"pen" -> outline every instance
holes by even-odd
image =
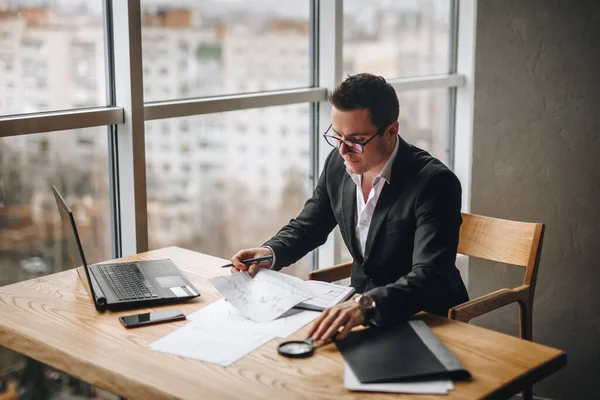
[[[251,265],[255,263],[259,263],[265,261],[272,261],[273,257],[274,256],[264,256],[262,257],[253,258],[245,260],[241,261],[246,265]],[[224,265],[220,268],[230,267],[233,267],[233,264],[229,263],[229,264]]]

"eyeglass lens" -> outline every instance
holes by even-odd
[[[326,135],[325,138],[328,143],[329,144],[334,147],[339,148],[344,143],[349,151],[357,153],[362,153],[363,149],[363,148],[362,144],[356,143],[349,141],[345,141],[341,139],[334,137]]]

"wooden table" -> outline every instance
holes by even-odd
[[[183,325],[185,321],[125,331],[116,317],[133,311],[97,313],[74,269],[0,288],[0,344],[65,372],[91,384],[131,399],[179,398],[184,399],[221,399],[230,398],[251,399],[334,398],[353,399],[357,398],[404,399],[410,395],[352,392],[343,388],[343,358],[333,344],[320,348],[313,357],[306,359],[288,359],[277,355],[276,347],[282,340],[273,340],[228,368],[149,350],[148,344]],[[561,368],[566,362],[566,355],[558,350],[478,327],[422,313],[417,318],[423,319],[472,374],[472,381],[454,383],[457,388],[445,396],[417,395],[419,399],[455,399],[506,398]],[[219,268],[225,260],[175,247],[170,247],[124,258],[128,261],[165,258],[171,258],[202,293],[201,297],[177,306],[187,315],[219,299],[220,295],[207,279],[230,272]],[[302,339],[307,327],[291,336]]]

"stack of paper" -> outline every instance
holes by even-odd
[[[262,269],[252,278],[245,272],[214,278],[209,281],[217,288],[224,298],[188,316],[190,323],[149,345],[152,350],[160,351],[226,366],[231,364],[275,337],[285,338],[318,317],[320,313],[292,308],[300,303],[305,307],[320,310],[343,301],[353,293],[353,289],[326,283],[305,282],[301,279],[270,270]]]
[[[297,305],[296,307],[306,309],[320,311],[324,310],[326,308],[331,307],[348,299],[355,291],[354,287],[343,286],[331,283],[318,281],[305,281],[304,284],[315,296]]]
[[[319,312],[292,309],[285,313],[281,317],[266,323],[261,323],[245,318],[234,306],[222,299],[188,316],[189,323],[166,336],[150,344],[150,349],[217,364],[223,366],[228,366],[266,343],[275,337],[285,338],[318,317]]]
[[[227,300],[245,316],[259,322],[266,322],[274,320],[299,303],[314,297],[313,293],[306,287],[301,279],[270,270],[262,269],[252,279],[247,272],[242,272],[209,280],[223,296]]]
[[[454,390],[454,385],[451,380],[440,380],[413,382],[373,383],[364,384],[360,382],[352,370],[347,363],[345,363],[344,372],[344,387],[350,390],[357,391],[385,392],[398,393],[423,394],[447,394],[449,390]]]
[[[187,317],[191,321],[198,322],[204,325],[220,326],[224,328],[231,329],[241,332],[249,332],[266,334],[274,337],[285,338],[300,329],[320,315],[319,312],[294,309],[289,310],[280,317],[272,321],[265,323],[260,323],[249,319],[243,316],[238,310],[225,300],[221,299],[208,306],[203,308]]]

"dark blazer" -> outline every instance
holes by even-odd
[[[355,238],[356,202],[356,186],[346,171],[343,159],[336,148],[329,154],[313,195],[306,203],[302,211],[265,244],[273,249],[276,257],[275,270],[290,265],[325,242],[330,232],[339,224],[342,237],[354,259],[350,284],[360,293],[366,292],[375,299],[380,323],[402,320],[421,310],[446,316],[448,308],[468,300],[467,292],[455,264],[461,219],[461,188],[459,180],[445,165],[425,151],[411,145],[399,138],[399,149],[393,164],[390,183],[385,183],[374,212],[367,238],[364,258],[360,254]]]

